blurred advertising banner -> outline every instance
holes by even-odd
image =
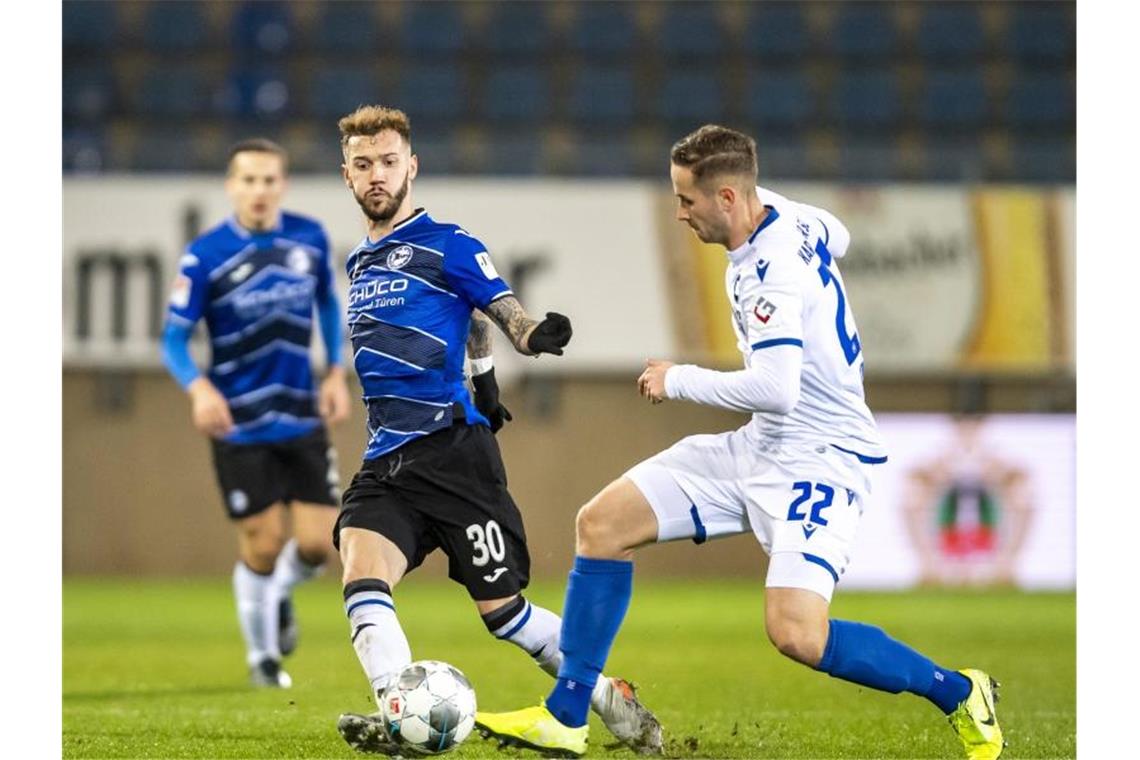
[[[1075,533],[1075,415],[995,415],[956,417],[933,414],[883,414],[876,417],[889,451],[889,462],[874,468],[873,492],[864,512],[850,566],[840,582],[845,588],[904,588],[919,585],[967,586],[1012,585],[1029,589],[1073,589],[1076,582]]]
[[[997,188],[970,190],[941,186],[894,186],[848,189],[819,184],[781,184],[773,190],[831,210],[847,223],[854,240],[841,266],[855,310],[869,373],[964,369],[1042,371],[1072,367],[1073,190],[1039,191]],[[486,244],[498,268],[533,315],[556,310],[572,317],[576,337],[560,361],[532,361],[516,356],[502,340],[495,360],[506,377],[523,369],[533,372],[637,372],[647,357],[679,359],[739,367],[723,287],[724,253],[716,247],[702,245],[686,226],[674,221],[674,201],[666,183],[632,181],[429,179],[416,182],[415,201],[438,219],[457,223]],[[64,182],[64,361],[70,364],[154,365],[168,289],[185,243],[230,213],[221,178],[199,176],[66,178]],[[343,291],[347,286],[340,263],[364,236],[357,204],[337,177],[291,179],[284,207],[318,218],[329,231]]]

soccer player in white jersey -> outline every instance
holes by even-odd
[[[847,566],[860,516],[870,503],[871,469],[887,459],[862,391],[863,354],[836,260],[846,253],[850,234],[833,215],[756,186],[757,162],[754,139],[724,127],[707,124],[673,145],[670,175],[678,202],[677,220],[687,223],[701,240],[727,248],[726,286],[744,369],[724,372],[652,359],[638,380],[640,395],[654,403],[679,399],[752,414],[750,422],[732,433],[691,436],[632,468],[600,492],[578,513],[576,555],[564,603],[561,645],[564,657],[555,688],[541,705],[509,713],[479,713],[475,722],[485,736],[547,753],[579,756],[587,750],[586,702],[619,629],[630,601],[634,550],[649,543],[689,539],[697,543],[751,530],[770,558],[765,595],[766,634],[782,654],[809,667],[870,688],[895,693],[906,691],[925,697],[943,711],[973,760],[997,758],[1005,744],[995,718],[996,684],[984,671],[945,669],[875,626],[829,618],[831,594]]]

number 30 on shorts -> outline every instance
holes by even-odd
[[[494,519],[487,522],[485,527],[478,523],[468,526],[466,530],[466,536],[472,541],[475,554],[472,558],[473,566],[480,567],[486,566],[491,558],[500,563],[505,558],[505,544],[500,527]]]

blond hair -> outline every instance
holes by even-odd
[[[408,116],[401,110],[377,105],[359,106],[354,112],[341,118],[337,123],[340,131],[342,148],[346,148],[350,138],[354,136],[371,136],[385,130],[394,130],[410,145],[411,124]]]

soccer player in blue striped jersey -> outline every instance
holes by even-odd
[[[325,231],[317,221],[279,209],[286,182],[287,154],[281,145],[256,137],[237,144],[230,150],[225,187],[234,207],[233,215],[195,239],[185,251],[171,295],[163,341],[163,362],[190,397],[194,426],[211,440],[215,467],[227,511],[237,528],[239,553],[232,580],[253,684],[285,688],[292,683],[280,660],[296,646],[297,628],[290,599],[293,586],[316,575],[332,549],[330,539],[339,501],[339,475],[322,419],[334,424],[347,418],[350,403],[341,359],[342,329]],[[203,375],[192,359],[187,346],[198,321],[207,323],[212,354],[209,372]],[[309,353],[315,311],[327,353],[327,375],[315,389]],[[290,509],[294,535],[287,537],[286,510]]]
[[[564,604],[563,663],[555,687],[541,705],[513,712],[477,714],[478,728],[504,742],[560,755],[582,755],[587,749],[588,727],[582,694],[596,682],[630,603],[634,550],[647,544],[688,539],[698,543],[751,531],[770,558],[765,585],[765,624],[769,639],[784,656],[830,676],[889,693],[908,692],[927,699],[950,720],[970,760],[993,760],[1005,746],[994,712],[997,685],[982,670],[948,670],[875,626],[829,617],[830,601],[849,560],[859,519],[869,504],[872,469],[888,459],[864,397],[862,346],[837,262],[846,252],[851,235],[833,214],[756,187],[757,155],[753,138],[725,127],[707,124],[673,145],[670,174],[678,204],[677,216],[704,242],[723,245],[727,254],[725,285],[743,367],[725,372],[653,359],[637,381],[641,395],[652,402],[683,400],[751,414],[748,424],[730,433],[690,436],[637,465],[598,493],[578,514],[576,554]]]
[[[464,228],[436,220],[412,203],[412,184],[419,172],[407,116],[399,110],[367,105],[340,120],[344,180],[364,214],[368,234],[348,257],[348,318],[353,354],[367,409],[367,444],[362,465],[346,492],[335,536],[344,566],[344,601],[354,647],[378,705],[393,677],[412,661],[410,646],[399,623],[393,591],[399,581],[437,547],[449,557],[449,576],[465,587],[490,634],[525,651],[547,673],[555,676],[561,663],[560,617],[521,596],[529,581],[529,556],[522,518],[507,489],[506,475],[494,434],[509,416],[499,400],[491,354],[491,322],[498,326],[522,355],[561,354],[571,337],[570,319],[550,311],[543,320],[531,319],[496,270],[486,247]],[[586,700],[618,739],[635,748],[660,751],[660,726],[638,701],[631,685],[621,679],[598,677]],[[401,751],[378,716],[344,714],[337,723],[344,740],[360,751],[392,755]],[[465,384],[465,356],[470,357],[474,398]]]

